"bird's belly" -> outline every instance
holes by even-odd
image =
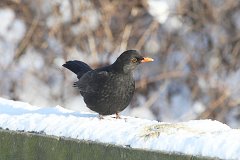
[[[130,102],[130,101],[132,98],[134,90],[134,87],[130,86],[122,87],[124,86],[119,86],[113,90],[105,90],[99,94],[101,94],[101,99],[99,99],[98,104],[101,106],[106,106],[106,110],[104,111],[108,112],[105,114],[113,114],[117,112],[119,112],[123,110],[127,107]],[[126,89],[124,91],[123,87],[124,88]]]
[[[107,83],[100,88],[98,92],[94,93],[96,94],[91,96],[97,97],[96,99],[92,100],[91,101],[91,102],[85,100],[86,103],[90,109],[99,113],[100,114],[104,115],[108,115],[113,114],[119,112],[123,110],[127,107],[131,100],[135,89],[134,82],[135,81],[131,81],[128,83],[124,83],[121,81],[116,81],[116,83],[112,83],[111,81],[111,85]]]

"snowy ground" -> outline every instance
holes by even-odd
[[[122,119],[115,119],[110,116],[108,116],[101,120],[98,119],[97,114],[91,113],[84,113],[76,112],[62,108],[61,106],[41,108],[26,103],[8,100],[0,98],[0,127],[4,129],[17,130],[32,131],[44,133],[50,135],[69,137],[84,140],[89,140],[114,144],[134,148],[138,148],[161,151],[182,153],[203,156],[216,157],[226,159],[240,159],[240,129],[232,129],[228,126],[217,121],[207,120],[196,120],[187,122],[175,123],[166,123],[130,117],[122,117]]]

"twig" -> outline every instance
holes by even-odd
[[[160,96],[159,91],[157,91],[152,95],[151,96],[146,102],[145,102],[143,106],[147,108],[150,108],[158,98]]]
[[[142,47],[146,39],[151,32],[157,28],[159,24],[158,23],[157,21],[152,21],[152,23],[151,23],[149,28],[146,30],[145,31],[142,35],[138,42],[137,43],[135,47],[137,50],[141,50]]]
[[[109,17],[109,12],[112,12],[112,8],[110,7],[111,5],[106,4],[105,1],[99,1],[102,7],[101,8],[102,16],[103,20],[102,23],[104,31],[107,37],[110,41],[113,41],[113,35],[109,25],[108,22],[110,18]],[[105,6],[109,6],[108,8]]]
[[[200,119],[204,119],[209,117],[220,105],[224,103],[225,100],[229,97],[229,93],[225,91],[221,96],[210,105],[210,107],[208,107],[208,109],[202,113],[199,117]]]
[[[88,35],[88,42],[90,51],[95,61],[96,60],[97,60],[98,55],[97,54],[96,46],[94,37],[93,36],[92,32],[89,32]]]
[[[132,25],[128,24],[127,24],[123,32],[122,40],[121,43],[120,48],[120,52],[121,52],[127,49],[127,46],[128,42],[132,29]]]
[[[20,43],[19,47],[16,50],[15,56],[14,59],[18,59],[23,53],[24,49],[25,50],[29,43],[38,24],[39,20],[39,17],[38,16],[34,18],[28,31],[23,39]]]
[[[159,74],[158,76],[146,79],[143,79],[139,81],[136,85],[136,88],[142,88],[140,87],[144,85],[142,85],[144,80],[145,85],[148,84],[153,83],[157,81],[163,80],[164,79],[177,78],[185,76],[185,74],[181,71],[169,71],[171,72],[167,72]]]

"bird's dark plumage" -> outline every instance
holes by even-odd
[[[94,111],[99,113],[101,115],[110,115],[116,113],[116,114],[120,112],[126,108],[130,102],[132,98],[135,88],[135,84],[132,71],[142,62],[148,62],[153,61],[153,59],[141,56],[136,50],[129,50],[122,53],[113,64],[108,66],[92,70],[86,63],[79,61],[73,60],[75,61],[70,61],[66,62],[63,66],[67,68],[76,74],[79,80],[73,84],[79,88],[80,92],[83,97],[87,107]]]

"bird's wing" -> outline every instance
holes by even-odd
[[[80,91],[89,93],[93,92],[97,92],[106,81],[109,76],[109,73],[106,71],[90,71],[85,74],[75,83],[77,87],[78,87]]]

